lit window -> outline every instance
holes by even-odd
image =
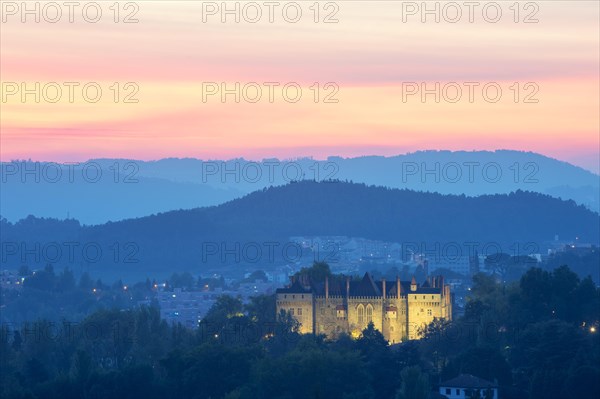
[[[373,308],[370,304],[366,306],[367,323],[368,323],[372,322],[373,316]]]
[[[364,322],[364,308],[362,304],[360,304],[357,309],[358,318],[358,322],[359,324],[363,324]]]

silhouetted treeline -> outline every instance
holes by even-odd
[[[57,243],[64,250],[55,263],[68,264],[66,242],[74,242],[75,263],[93,267],[96,271],[111,270],[175,271],[198,270],[211,266],[288,263],[298,258],[294,252],[285,250],[291,236],[349,236],[421,246],[427,249],[440,248],[453,243],[467,251],[468,246],[479,250],[492,244],[495,251],[509,252],[513,255],[539,253],[558,235],[560,239],[599,244],[599,215],[573,203],[535,193],[518,191],[512,194],[471,197],[390,189],[336,181],[324,182],[303,181],[257,191],[240,199],[214,207],[175,211],[141,218],[83,228],[74,220],[61,221],[29,217],[15,224],[1,221],[3,250],[2,267],[17,267],[24,256],[31,267],[48,263],[48,251],[44,252],[50,243]],[[248,245],[257,246],[262,253],[248,255],[245,250]],[[37,258],[25,251],[22,247],[42,255]],[[98,247],[102,253],[95,257]]]
[[[79,321],[96,310],[113,308],[126,309],[136,306],[140,301],[153,299],[158,289],[157,281],[147,280],[128,285],[119,280],[112,282],[104,282],[99,279],[92,279],[87,272],[82,273],[79,279],[75,278],[74,272],[69,268],[58,271],[49,263],[42,269],[35,271],[30,270],[26,265],[21,266],[17,273],[18,284],[14,283],[0,288],[0,323],[20,323],[42,319],[55,322],[65,319],[72,321]],[[177,283],[181,283],[185,275],[174,274]]]
[[[464,317],[452,322],[436,321],[424,330],[425,339],[388,346],[381,334],[370,325],[356,341],[347,336],[330,343],[321,336],[297,335],[295,321],[283,313],[276,319],[274,296],[259,296],[246,305],[234,298],[222,296],[194,331],[161,321],[157,308],[145,307],[135,310],[100,310],[78,323],[40,321],[22,326],[3,326],[0,343],[0,396],[4,398],[290,398],[424,398],[441,381],[465,372],[499,383],[501,398],[569,399],[596,398],[600,395],[600,291],[589,278],[581,279],[564,265],[550,273],[533,267],[518,282],[505,285],[486,275],[476,275]]]

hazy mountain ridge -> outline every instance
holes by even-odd
[[[390,157],[366,156],[353,158],[331,157],[325,160],[306,158],[291,160],[266,159],[257,163],[240,158],[227,161],[168,158],[155,161],[141,161],[117,159],[98,159],[87,162],[103,170],[102,180],[94,184],[80,177],[77,169],[75,181],[71,182],[63,178],[57,184],[43,180],[37,184],[30,176],[8,175],[3,169],[1,198],[3,216],[13,222],[30,214],[43,217],[65,218],[68,214],[86,224],[97,224],[173,210],[216,205],[269,186],[286,184],[292,181],[304,179],[320,181],[336,179],[387,187],[472,196],[513,192],[517,190],[533,191],[576,202],[596,211],[600,211],[600,176],[571,164],[529,152],[500,150],[496,151],[422,151]]]
[[[150,177],[136,176],[134,181],[128,182],[120,181],[116,183],[111,175],[96,182],[86,181],[80,177],[71,182],[67,180],[54,183],[43,179],[34,183],[7,182],[2,184],[2,191],[0,197],[2,203],[1,216],[14,221],[30,214],[38,216],[62,219],[69,217],[75,218],[86,224],[99,224],[107,222],[145,216],[150,214],[178,209],[186,209],[202,206],[216,205],[242,195],[234,189],[225,187],[220,188],[192,183],[184,183]],[[120,179],[125,178],[120,174]]]

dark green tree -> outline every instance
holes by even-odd
[[[401,372],[401,386],[396,396],[396,399],[427,399],[430,391],[430,387],[427,375],[422,372],[420,367],[416,366],[404,368]]]

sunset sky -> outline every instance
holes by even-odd
[[[481,7],[475,10],[472,24],[464,14],[460,22],[421,20],[421,14],[407,15],[406,3],[390,1],[337,1],[334,6],[320,2],[319,23],[314,23],[313,1],[301,1],[302,17],[296,24],[285,21],[280,7],[275,9],[273,24],[265,14],[258,23],[234,22],[232,17],[222,24],[220,14],[203,16],[208,6],[199,1],[136,1],[137,8],[120,9],[119,19],[134,11],[139,23],[115,23],[110,1],[103,3],[103,16],[97,24],[84,21],[81,10],[75,10],[75,22],[70,24],[66,14],[59,23],[25,21],[3,4],[0,63],[2,86],[0,155],[3,161],[25,159],[56,161],[79,161],[100,157],[119,157],[149,160],[167,157],[225,158],[242,157],[257,159],[265,157],[391,155],[425,149],[476,150],[511,149],[539,152],[598,172],[600,155],[600,74],[599,3],[595,1],[540,1],[537,9],[521,9],[516,23],[511,1],[501,2],[503,15],[496,24],[483,19]],[[206,82],[225,83],[229,88],[257,81],[264,95],[256,104],[230,95],[222,102],[219,94],[202,99]],[[408,82],[425,83],[429,88],[454,82],[463,88],[462,98],[455,103],[442,98],[438,104],[430,94],[423,103],[419,94],[402,99]],[[11,92],[23,82],[30,88],[56,81],[62,88],[62,98],[55,103]],[[83,99],[81,86],[94,81],[103,89],[101,99],[95,104]],[[284,100],[281,87],[290,81],[300,85],[303,97],[295,104]],[[481,87],[491,82],[502,89],[501,99],[494,103],[484,100]],[[335,83],[337,103],[324,103],[323,98],[335,90],[327,82]],[[269,102],[266,82],[277,82],[273,102]],[[477,82],[472,103],[463,82]],[[124,103],[123,97],[137,87],[136,103]],[[77,82],[72,103],[65,82]],[[326,24],[321,20],[331,12],[338,22]],[[314,103],[315,82],[319,82],[319,102]],[[532,12],[538,23],[522,23]],[[119,87],[120,101],[114,102],[114,87]],[[524,102],[528,95],[538,102]]]

